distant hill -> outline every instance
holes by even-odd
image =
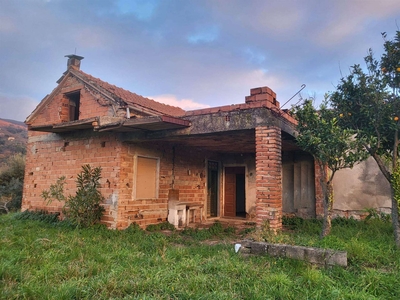
[[[9,156],[19,153],[26,154],[26,146],[28,137],[27,132],[27,126],[22,122],[17,121],[13,120],[3,119],[0,118],[0,167]]]

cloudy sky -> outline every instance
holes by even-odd
[[[65,70],[67,60],[64,55],[75,53],[85,57],[81,65],[82,71],[136,93],[189,110],[204,107],[242,103],[252,87],[268,86],[277,93],[277,100],[283,104],[305,84],[306,88],[300,93],[304,97],[315,96],[320,101],[326,92],[333,91],[341,76],[348,74],[350,65],[361,63],[370,46],[379,57],[382,50],[381,32],[387,32],[388,37],[392,39],[400,23],[400,0],[186,0],[0,0],[0,118],[24,121],[40,100],[56,87],[56,82]],[[296,96],[290,103],[298,102]]]

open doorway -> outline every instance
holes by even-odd
[[[245,187],[245,167],[225,167],[225,184],[224,189],[225,193],[224,210],[224,217],[246,217],[246,208],[245,201],[246,203],[245,194],[246,196]]]
[[[207,199],[207,216],[212,217],[217,217],[218,215],[218,193],[219,195],[218,186],[219,186],[218,181],[219,183],[218,174],[218,162],[214,161],[208,161],[208,178],[207,182],[208,186]]]

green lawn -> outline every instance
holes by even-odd
[[[240,239],[239,232],[233,237],[231,228],[224,230],[218,225],[207,231],[188,230],[182,233],[173,232],[168,235],[160,232],[146,232],[134,227],[124,231],[114,231],[98,227],[90,229],[76,229],[61,223],[17,219],[18,214],[0,215],[0,299],[7,299],[400,299],[400,251],[395,250],[389,223],[372,219],[369,223],[341,220],[334,222],[332,235],[322,241],[318,239],[320,223],[315,221],[295,222],[290,231],[270,239],[282,242],[333,248],[348,251],[349,267],[320,268],[300,261],[259,256],[246,256],[235,253],[232,243],[233,239]],[[205,239],[221,239],[221,243],[210,245]],[[259,237],[263,234],[252,234]]]

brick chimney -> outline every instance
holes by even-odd
[[[74,70],[79,70],[80,68],[80,61],[85,58],[84,57],[73,54],[69,55],[65,55],[65,57],[68,57],[67,66],[68,70],[70,68],[76,69]]]
[[[279,103],[276,99],[276,93],[271,90],[270,88],[265,86],[266,87],[252,88],[250,91],[250,96],[246,96],[245,99],[245,103],[262,102],[268,102],[270,103],[278,108],[281,107]]]

